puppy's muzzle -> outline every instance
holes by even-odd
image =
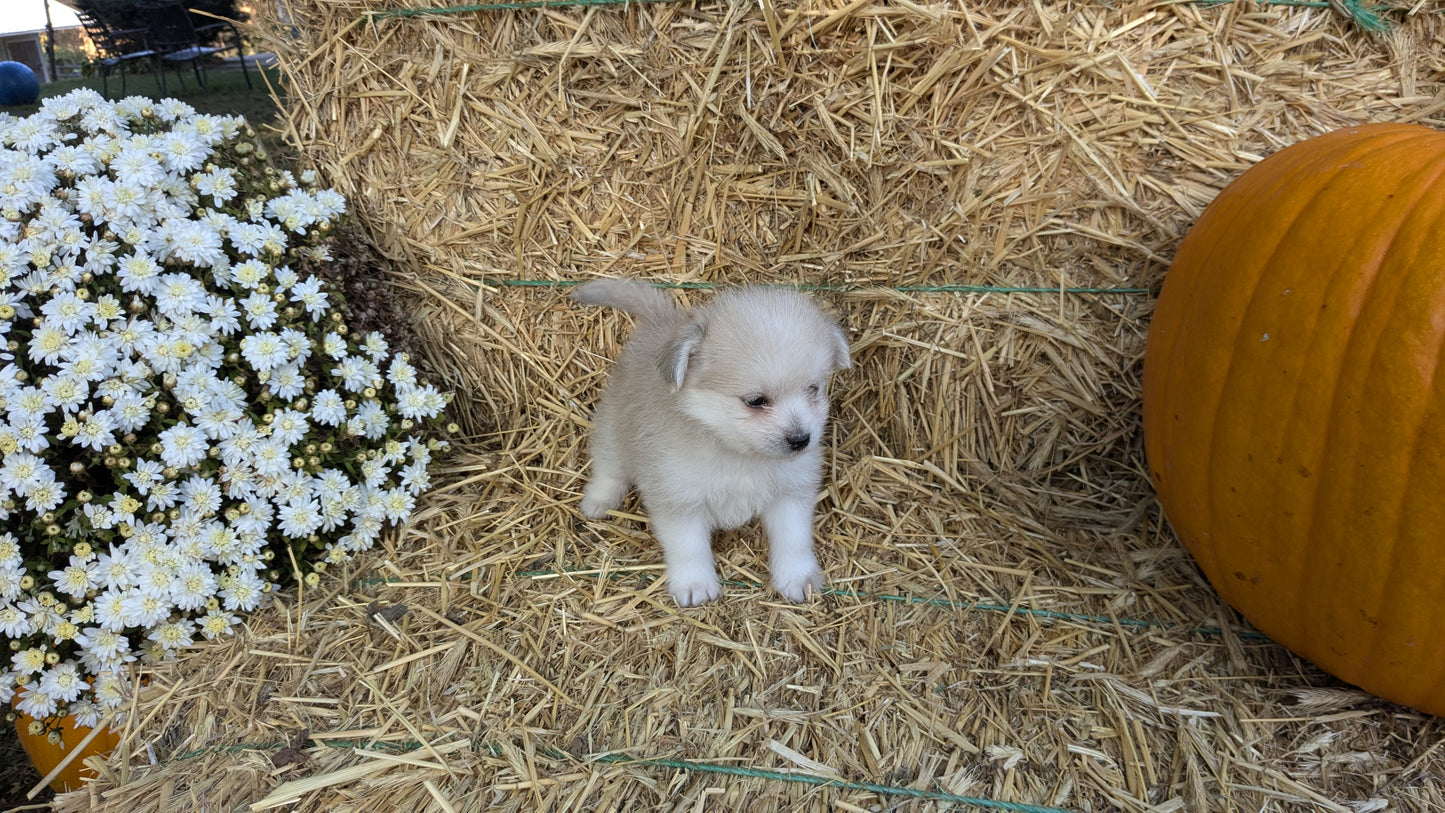
[[[811,441],[811,435],[806,432],[796,432],[786,436],[784,439],[788,449],[793,452],[798,452],[807,448]]]

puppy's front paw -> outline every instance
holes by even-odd
[[[774,572],[773,581],[775,589],[790,602],[801,603],[816,595],[821,595],[824,585],[824,576],[815,564],[810,564],[795,570],[783,569]]]
[[[604,498],[599,498],[589,494],[582,499],[579,509],[583,516],[589,519],[601,519],[605,517],[608,511],[616,507],[617,503],[608,500]]]
[[[588,481],[579,508],[580,512],[589,519],[603,519],[607,512],[618,507],[629,489],[629,483],[625,480],[611,476],[599,475]]]
[[[715,572],[705,572],[679,573],[669,571],[667,578],[667,587],[669,592],[680,607],[693,607],[718,599],[721,595],[721,586]]]

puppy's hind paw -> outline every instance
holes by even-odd
[[[803,603],[815,596],[821,595],[824,587],[824,576],[817,568],[813,568],[792,573],[779,572],[774,574],[773,582],[776,591],[789,601],[795,603]]]

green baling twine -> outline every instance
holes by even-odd
[[[569,7],[645,4],[665,2],[678,2],[682,0],[515,0],[511,2],[498,2],[434,8],[401,8],[367,12],[364,16],[373,22],[389,18],[427,16],[443,16],[492,11]],[[1363,0],[1256,0],[1262,5],[1294,7],[1331,8],[1351,18],[1354,23],[1366,31],[1379,32],[1390,29],[1390,23]],[[1195,0],[1198,4],[1208,6],[1224,5],[1236,0]]]

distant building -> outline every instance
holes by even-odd
[[[0,20],[0,60],[19,62],[31,68],[44,84],[59,77],[52,76],[44,47],[46,32],[46,0],[6,0],[6,12]],[[54,32],[58,72],[79,71],[77,59],[62,59],[62,55],[81,55],[86,49],[87,43],[75,11],[56,0],[48,0],[52,28]]]

